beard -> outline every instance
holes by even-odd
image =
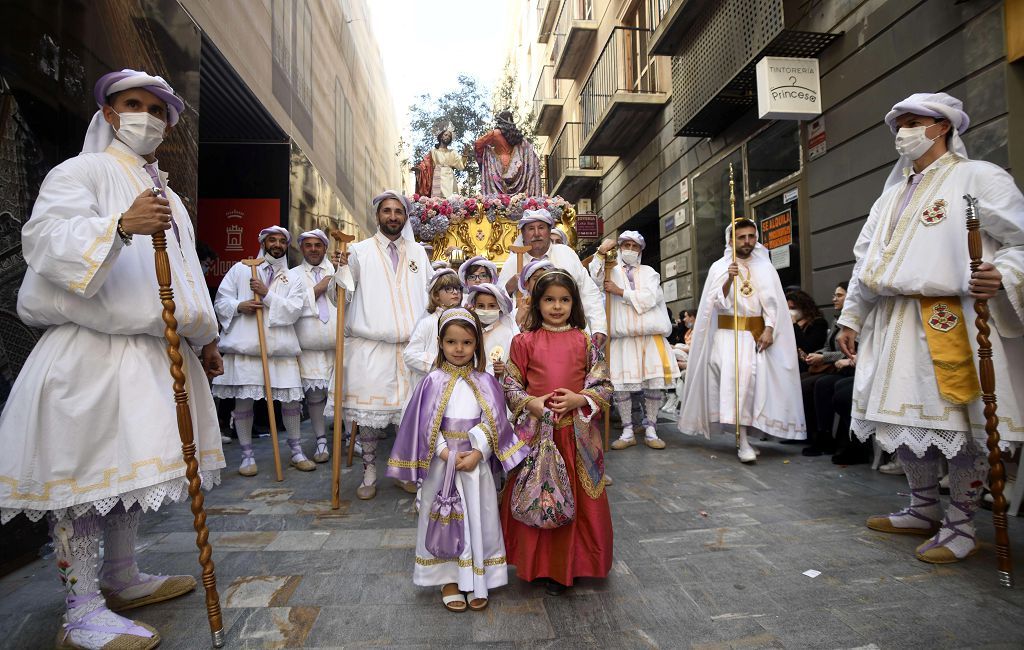
[[[379,228],[388,237],[399,235],[402,231],[404,227],[405,223],[393,224],[386,222],[379,222]]]

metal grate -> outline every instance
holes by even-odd
[[[547,193],[551,194],[555,186],[563,175],[573,170],[590,169],[600,169],[598,157],[580,155],[582,140],[582,125],[578,122],[567,122],[562,129],[551,147],[551,152],[547,157]]]
[[[583,139],[588,138],[609,109],[616,93],[623,92],[635,94],[656,93],[661,91],[657,73],[657,57],[649,56],[647,44],[650,34],[649,30],[630,27],[617,26],[612,31],[580,93],[580,102],[583,124]]]

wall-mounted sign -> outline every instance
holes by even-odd
[[[683,203],[687,202],[689,197],[688,184],[688,178],[684,178],[679,185],[679,192],[680,202]]]
[[[765,247],[770,250],[784,246],[787,246],[792,243],[792,212],[788,209],[762,220],[760,225],[762,242]]]
[[[764,119],[784,119],[799,120],[815,118],[821,114],[820,82],[818,60],[809,58],[775,57],[763,57],[756,65],[756,75],[759,118]]]
[[[595,240],[600,238],[603,233],[603,222],[597,214],[589,213],[577,214],[576,219],[576,230],[578,238],[586,240]]]
[[[808,124],[808,159],[813,160],[825,154],[827,150],[826,134],[824,117],[819,117]]]
[[[779,270],[789,268],[791,264],[791,246],[789,244],[777,247],[770,250],[770,257],[773,267]]]
[[[798,198],[798,188],[794,188],[787,191],[783,194],[783,203],[786,204],[790,203],[794,201]]]
[[[258,234],[263,228],[280,224],[280,199],[236,199],[200,198],[198,204],[197,234],[199,239],[211,247],[218,257],[217,263],[206,273],[207,286],[217,287],[227,270],[237,262],[258,253],[260,249]]]

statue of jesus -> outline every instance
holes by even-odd
[[[437,145],[423,159],[417,167],[416,190],[418,194],[438,198],[446,198],[456,194],[455,169],[461,170],[465,168],[465,163],[461,155],[448,149],[453,139],[451,128],[445,128],[438,134]]]
[[[495,128],[477,139],[474,144],[475,155],[480,168],[482,194],[486,195],[493,194],[514,194],[522,192],[530,196],[537,196],[541,194],[540,179],[540,161],[535,149],[515,124],[511,111],[503,111],[497,115]]]

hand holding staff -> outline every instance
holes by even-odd
[[[156,274],[163,311],[162,315],[165,325],[164,335],[167,342],[167,352],[170,362],[177,422],[185,467],[185,471],[196,533],[196,545],[200,549],[199,562],[202,568],[202,580],[205,591],[207,614],[214,647],[224,647],[224,638],[222,617],[207,524],[195,445],[192,419],[185,385],[186,377],[182,369],[183,359],[180,350],[180,338],[177,332],[177,325],[169,259],[166,250],[166,234],[162,231],[152,234],[152,243],[154,247]]]
[[[344,376],[344,328],[345,306],[345,290],[340,283],[336,285],[336,344],[334,368],[334,404],[335,414],[333,422],[332,481],[332,509],[336,510],[340,508],[340,459],[341,455],[342,395]],[[347,245],[355,239],[353,235],[346,234],[337,229],[332,229],[330,235],[337,243],[339,251],[343,254],[347,252]],[[351,465],[351,452],[348,464]]]
[[[283,475],[281,466],[277,427],[269,368],[268,355],[262,308],[258,308],[256,312],[257,324],[264,380],[265,396],[267,405],[276,475],[277,482],[283,481]],[[250,267],[253,279],[259,281],[258,272],[258,267],[264,263],[263,258],[241,260],[244,264]],[[259,294],[254,293],[254,303],[262,304]]]
[[[1001,586],[1013,587],[1012,565],[1007,524],[1007,502],[1004,496],[1005,472],[999,448],[1000,435],[998,429],[997,402],[995,391],[995,374],[992,359],[992,346],[989,338],[990,328],[988,324],[989,312],[986,299],[975,299],[975,305],[980,381],[984,406],[985,424],[989,454],[989,489],[993,497],[992,514],[995,531],[998,576]],[[972,195],[963,195],[966,202],[966,226],[968,233],[968,248],[971,259],[970,266],[973,274],[982,265],[982,245],[979,218],[977,212],[977,201]]]

